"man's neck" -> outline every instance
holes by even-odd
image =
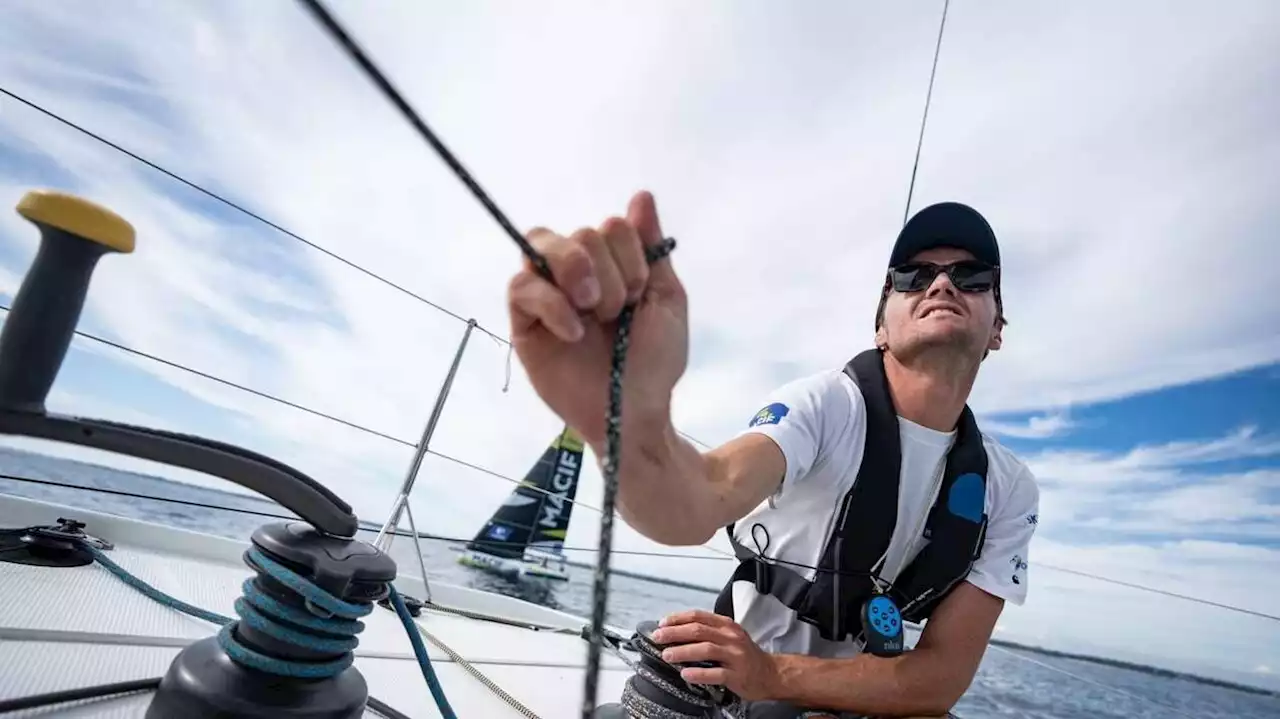
[[[900,362],[888,351],[883,353],[885,371],[893,403],[898,415],[924,427],[942,432],[949,432],[955,429],[977,375],[978,365],[969,366],[952,358],[931,361],[929,357],[918,357],[908,365]]]

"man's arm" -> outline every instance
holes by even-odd
[[[915,649],[893,658],[880,658],[866,653],[847,659],[824,659],[791,654],[773,655],[777,673],[777,684],[770,692],[773,698],[804,706],[876,715],[899,716],[942,715],[951,709],[968,688],[976,672],[1005,601],[963,581],[938,606],[929,620]]]
[[[853,412],[848,393],[828,375],[816,374],[794,380],[771,392],[762,408],[750,417],[740,435],[703,454],[675,430],[668,410],[659,417],[634,420],[624,429],[617,503],[622,519],[647,537],[667,545],[698,545],[710,540],[718,530],[740,519],[789,483],[799,481],[818,460],[831,428],[828,416],[835,416],[846,422]],[[597,458],[604,457],[603,447],[591,446]]]
[[[655,541],[670,545],[698,545],[710,540],[716,531],[742,517],[776,490],[784,475],[786,464],[782,451],[772,439],[760,434],[744,434],[704,454],[682,437],[669,423],[664,430],[629,447],[624,446],[617,504],[620,516],[636,530]]]

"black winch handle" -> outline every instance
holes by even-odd
[[[354,537],[359,523],[348,504],[317,481],[287,465],[242,448],[197,437],[107,421],[48,414],[44,403],[67,353],[82,310],[96,263],[107,252],[131,253],[135,246],[135,230],[126,220],[107,209],[78,197],[54,191],[31,191],[17,205],[18,213],[41,229],[41,244],[16,296],[0,333],[0,433],[55,440],[114,452],[212,474],[259,493],[279,503],[324,533],[342,537]]]
[[[0,405],[7,409],[43,413],[45,400],[62,365],[84,304],[92,273],[98,260],[108,252],[131,253],[135,245],[135,231],[127,221],[107,209],[73,196],[50,191],[33,191],[26,194],[17,205],[17,212],[41,230],[41,240],[37,253],[15,298],[0,336]]]

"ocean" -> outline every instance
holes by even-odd
[[[1205,719],[1280,719],[1280,695],[1154,670],[1057,655],[1026,648],[993,644],[987,651],[976,678],[953,712],[963,719],[1034,717],[1045,719],[1167,719],[1172,716]],[[246,513],[288,514],[282,508],[266,500],[189,485],[139,474],[0,446],[0,474],[147,496],[143,498],[0,478],[0,493],[45,500],[244,540],[269,518]],[[587,568],[571,567],[571,581],[548,587],[518,584],[458,565],[448,543],[423,540],[423,559],[431,580],[498,592],[586,617],[590,615],[591,575]],[[680,608],[712,607],[713,593],[625,576],[612,577],[609,622],[626,627]],[[391,552],[403,571],[419,573],[410,538],[398,537]],[[216,510],[153,499],[165,498],[224,507]]]

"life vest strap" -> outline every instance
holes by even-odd
[[[715,612],[733,618],[732,585],[738,581],[751,581],[760,595],[770,594],[796,613],[797,618],[816,627],[824,640],[841,641],[852,635],[856,642],[862,637],[858,613],[863,602],[881,590],[872,574],[895,534],[901,461],[898,421],[879,350],[870,350],[859,354],[845,366],[845,372],[861,391],[866,409],[866,433],[863,458],[855,480],[837,507],[833,526],[811,581],[791,567],[767,556],[768,541],[754,553],[735,538],[733,524],[726,528],[739,564],[716,600]],[[923,621],[959,581],[965,579],[982,549],[988,519],[985,505],[988,459],[974,416],[966,405],[958,422],[956,442],[948,453],[941,487],[926,523],[927,544],[901,572],[888,590],[907,621]]]

